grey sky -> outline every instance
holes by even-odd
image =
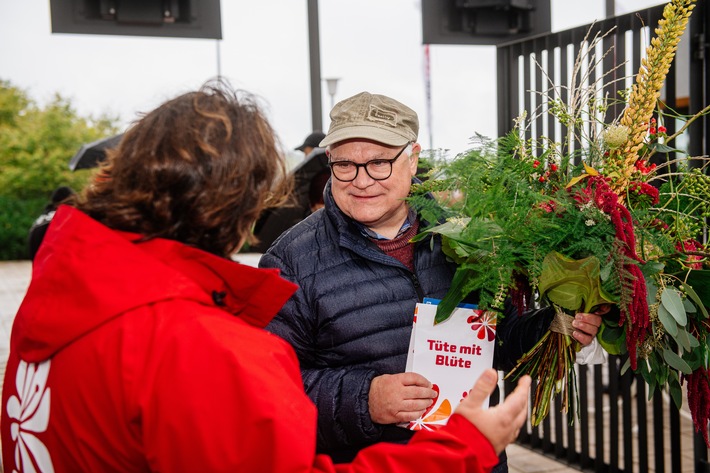
[[[267,105],[269,115],[285,149],[293,149],[311,130],[311,123],[306,0],[223,0],[221,6],[223,39],[217,47],[217,40],[90,35],[51,34],[49,0],[0,0],[0,78],[28,91],[31,97],[43,104],[57,92],[70,99],[81,115],[118,115],[125,126],[142,111],[148,111],[166,99],[195,88],[218,73],[218,50],[222,75],[236,87],[243,88],[259,95]],[[340,77],[335,101],[365,90],[390,95],[417,110],[421,121],[420,140],[424,148],[445,148],[458,152],[466,149],[469,137],[477,132],[491,137],[496,134],[495,46],[430,46],[432,142],[429,142],[429,119],[426,104],[420,4],[419,0],[320,0],[321,77]],[[604,0],[552,0],[552,30],[559,30],[587,23],[604,15]],[[647,0],[616,0],[617,15],[663,2]],[[330,98],[324,83],[322,96],[324,125],[327,129]]]

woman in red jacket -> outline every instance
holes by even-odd
[[[2,397],[1,433],[4,472],[132,472],[441,471],[488,471],[497,461],[496,454],[515,438],[527,412],[528,378],[503,404],[484,411],[480,405],[495,386],[496,372],[485,373],[444,429],[416,434],[408,446],[383,444],[362,451],[353,463],[334,467],[328,457],[315,455],[316,411],[303,390],[298,364],[290,345],[262,329],[296,288],[272,270],[261,270],[234,263],[229,257],[250,239],[250,229],[265,206],[279,202],[286,192],[281,179],[286,173],[274,134],[255,99],[217,83],[173,99],[145,116],[129,130],[92,183],[72,205],[60,207],[34,261],[32,281],[14,322]]]

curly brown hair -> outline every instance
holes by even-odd
[[[108,152],[106,161],[91,184],[76,201],[76,207],[110,228],[137,233],[148,239],[157,237],[175,240],[221,256],[230,256],[246,242],[252,243],[256,241],[250,229],[264,208],[280,205],[288,196],[292,185],[288,177],[284,156],[279,150],[278,141],[255,96],[243,91],[234,91],[222,81],[206,83],[199,91],[187,93],[165,103],[143,117],[127,131],[116,149]]]

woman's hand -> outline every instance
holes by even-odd
[[[483,401],[494,391],[497,384],[498,376],[494,369],[487,369],[479,378],[470,392],[456,409],[455,413],[463,416],[473,424],[490,442],[497,454],[501,454],[505,447],[516,439],[522,426],[526,420],[528,409],[528,403],[531,379],[527,374],[519,379],[516,389],[511,393],[507,395],[502,403],[487,409],[482,408]]]

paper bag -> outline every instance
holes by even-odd
[[[464,305],[457,308],[449,319],[434,326],[434,321],[438,300],[425,298],[424,303],[418,303],[415,309],[414,321],[408,354],[406,371],[421,374],[431,382],[438,395],[431,407],[418,419],[409,423],[400,425],[411,430],[435,430],[445,425],[455,408],[467,394],[482,372],[492,367],[496,328],[496,313],[478,310],[472,305]]]

